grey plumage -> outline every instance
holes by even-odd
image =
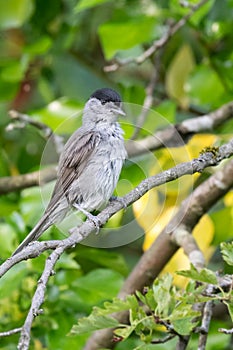
[[[123,137],[123,132],[117,121],[119,114],[124,115],[121,106],[121,100],[119,95],[112,89],[104,88],[93,93],[85,106],[83,114],[83,123],[81,127],[73,133],[67,142],[61,155],[59,160],[57,181],[50,201],[41,219],[15,251],[13,255],[19,252],[32,241],[38,239],[42,233],[52,225],[62,221],[72,207],[78,208],[86,214],[94,210],[100,210],[107,204],[116,186],[126,154]]]

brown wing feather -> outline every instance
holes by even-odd
[[[67,142],[65,146],[59,161],[58,170],[58,177],[51,199],[47,208],[46,212],[50,210],[50,209],[54,210],[54,206],[55,208],[62,196],[66,196],[69,188],[75,179],[77,179],[85,166],[88,160],[93,153],[100,140],[100,135],[95,132],[82,133],[81,128],[73,134]]]

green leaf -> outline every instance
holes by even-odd
[[[120,323],[115,319],[111,317],[104,315],[97,315],[93,312],[90,316],[85,318],[81,318],[78,322],[78,325],[74,325],[71,330],[71,334],[73,335],[77,335],[101,329],[117,327]]]
[[[231,319],[232,323],[233,321],[233,303],[231,302],[229,303],[225,303],[227,306]]]
[[[185,90],[190,98],[190,102],[197,105],[209,108],[215,108],[224,103],[224,96],[225,90],[223,85],[217,73],[210,67],[206,65],[200,65],[193,71],[188,80],[185,86]]]
[[[195,66],[195,62],[193,54],[191,49],[189,45],[185,45],[181,47],[173,59],[167,71],[166,76],[166,89],[170,97],[176,99],[183,108],[187,108],[189,104],[189,98],[187,93],[185,89],[185,85],[189,76],[189,75]]]
[[[47,36],[41,36],[37,41],[30,45],[27,45],[24,50],[24,52],[29,53],[35,55],[46,53],[51,46],[52,44],[52,40]]]
[[[111,59],[118,51],[128,49],[137,45],[142,44],[149,41],[153,39],[154,34],[155,20],[154,18],[146,17],[142,17],[142,18],[130,20],[122,22],[111,22],[103,24],[99,28],[99,35],[105,56],[107,60]]]
[[[210,270],[205,268],[200,271],[198,271],[191,263],[191,269],[189,270],[177,271],[176,273],[179,275],[186,277],[205,283],[216,285],[218,285],[218,281],[216,276],[214,272]]]
[[[169,317],[169,319],[174,327],[175,331],[176,331],[181,335],[186,335],[190,334],[190,333],[197,324],[199,322],[194,322],[194,318],[200,316],[201,312],[193,310],[193,305],[191,304],[188,305],[184,303],[181,303],[174,309],[172,313]]]
[[[111,269],[116,271],[120,273],[124,276],[126,276],[128,272],[128,268],[126,263],[122,255],[118,253],[108,251],[101,249],[97,249],[89,247],[81,246],[80,246],[77,251],[77,258],[82,261],[81,262],[81,264],[83,259],[83,264],[87,265],[89,263],[87,262],[92,262],[96,264],[104,267],[108,267],[111,266]]]
[[[144,296],[140,291],[136,291],[136,294],[139,300],[146,305],[152,310],[156,310],[155,309],[157,306],[157,304],[154,297],[154,293],[152,289],[149,289]]]
[[[72,269],[72,270],[76,269],[80,269],[80,267],[79,265],[73,257],[75,254],[76,253],[68,254],[64,253],[60,258],[57,263],[56,266],[57,269]]]
[[[65,54],[54,55],[52,63],[56,79],[56,83],[60,90],[61,94],[70,98],[77,101],[81,101],[85,102],[94,90],[98,89],[104,86],[109,86],[109,82],[90,67],[89,67],[70,54],[67,53]],[[64,67],[64,61],[65,63],[65,70]]]
[[[172,286],[173,277],[169,274],[164,274],[160,279],[156,279],[154,282],[152,287],[154,295],[154,298],[156,302],[157,306],[155,311],[159,316],[166,317],[168,314],[170,306],[170,303],[173,303],[173,298],[172,294],[173,294],[171,290]]]
[[[222,256],[224,260],[228,265],[233,266],[233,242],[230,243],[222,242],[220,246],[221,250]]]
[[[36,110],[31,113],[31,116],[44,123],[53,129],[58,134],[66,134],[66,133],[70,134],[77,128],[81,126],[81,112],[83,108],[83,104],[77,102],[65,97],[58,99],[51,102],[43,108]],[[49,92],[44,91],[49,98]]]
[[[0,223],[0,256],[1,258],[5,258],[9,257],[9,254],[12,253],[15,248],[14,242],[16,238],[16,231],[15,233],[13,227],[9,225],[6,223]]]
[[[29,18],[33,11],[34,7],[34,1],[32,0],[13,0],[3,1],[4,0],[0,1],[0,28],[3,29],[7,29],[12,28],[19,27]]]
[[[131,310],[136,310],[134,309],[138,308],[138,302],[135,296],[136,295],[130,295],[128,296],[127,296],[126,300],[124,300],[117,298],[112,298],[114,299],[110,302],[106,301],[104,304],[104,310],[102,310],[102,313],[105,314],[111,314],[111,313],[123,311],[133,309]]]
[[[210,216],[213,221],[215,229],[215,233],[214,238],[213,245],[217,246],[218,245],[222,242],[228,240],[232,238],[233,224],[233,215],[232,208],[230,207],[225,207],[220,210],[217,211],[210,214]],[[232,127],[231,131],[232,129],[233,131],[233,125]]]
[[[189,335],[196,326],[198,323],[198,321],[196,322],[193,321],[196,316],[200,316],[200,314],[198,315],[197,314],[192,316],[185,316],[181,314],[179,319],[173,320],[172,323],[176,332],[177,332],[181,335]]]
[[[4,81],[12,83],[20,81],[24,76],[26,68],[27,68],[27,64],[23,64],[19,61],[14,61],[16,62],[9,63],[3,70],[2,68],[1,77]]]
[[[27,275],[28,271],[26,267],[28,265],[24,262],[15,266],[8,271],[6,275],[3,276],[0,280],[0,285],[1,297],[2,299],[6,297],[8,297],[17,290],[18,290],[20,285],[21,285],[24,278]]]
[[[135,325],[125,325],[125,327],[119,328],[114,331],[114,334],[118,336],[124,338],[122,339],[127,339],[132,333],[135,329]]]
[[[84,276],[80,278],[73,282],[73,286],[77,291],[81,299],[86,303],[90,305],[95,305],[101,301],[114,297],[119,291],[122,285],[123,281],[123,277],[118,273],[109,269],[95,269]]]
[[[77,12],[80,12],[88,8],[91,8],[96,6],[110,1],[111,0],[80,0],[75,8],[76,13]]]
[[[117,312],[133,309],[139,305],[136,298],[133,294],[132,296],[128,296],[126,300],[115,298],[110,302],[105,302],[102,308],[98,307],[94,307],[92,313],[88,317],[82,318],[78,321],[78,325],[74,325],[71,331],[72,334],[80,334],[85,332],[89,332],[94,330],[108,328],[115,327],[119,326],[119,322],[113,318],[107,315]],[[133,329],[135,327],[132,327],[132,331]]]
[[[167,99],[163,101],[156,107],[156,112],[157,112],[165,118],[166,118],[167,121],[171,123],[174,123],[175,119],[176,111],[176,104],[172,101]]]

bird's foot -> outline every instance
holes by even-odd
[[[98,218],[87,211],[79,206],[77,203],[75,203],[73,204],[74,208],[75,208],[81,212],[86,216],[89,221],[93,222],[94,226],[95,224],[96,230],[96,234],[98,234],[100,229],[101,223],[99,219]]]
[[[128,209],[127,208],[127,205],[122,197],[112,196],[111,196],[109,200],[109,202],[113,202],[117,201],[121,203],[123,206],[124,210]]]
[[[92,215],[91,213],[87,212],[87,214],[85,214],[87,217],[89,221],[93,222],[94,226],[95,224],[96,230],[96,234],[98,234],[100,229],[101,223],[97,216]]]

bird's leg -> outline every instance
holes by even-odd
[[[99,232],[99,231],[101,224],[100,220],[98,218],[87,211],[79,206],[77,203],[73,203],[73,207],[75,208],[84,214],[89,220],[93,222],[97,230],[96,234],[100,233]]]
[[[112,195],[109,200],[109,202],[112,202],[117,201],[121,203],[123,206],[125,211],[127,208],[127,206],[123,198],[121,197],[119,197]]]

